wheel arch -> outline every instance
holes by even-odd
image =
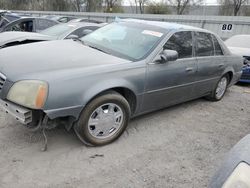
[[[130,106],[132,115],[136,112],[138,104],[138,98],[136,94],[137,92],[134,86],[130,83],[125,81],[126,82],[119,82],[120,84],[119,84],[115,83],[111,85],[110,83],[108,84],[99,84],[95,86],[94,86],[83,94],[83,102],[84,106],[90,102],[97,97],[109,91],[114,91],[122,95],[128,102]],[[104,82],[107,83],[109,82]],[[125,83],[123,84],[120,83]]]
[[[230,71],[226,73],[229,77],[229,84],[230,84],[233,78],[233,73],[234,72]]]
[[[231,84],[231,82],[233,79],[235,72],[233,68],[232,67],[228,67],[223,73],[222,76],[227,75],[229,76],[229,84]]]

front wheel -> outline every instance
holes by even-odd
[[[79,139],[84,143],[91,146],[101,146],[112,142],[118,138],[123,132],[126,128],[130,117],[130,108],[129,104],[125,98],[118,93],[113,91],[111,91],[99,96],[94,99],[86,106],[77,122],[74,127],[74,129]]]
[[[226,93],[229,82],[229,78],[228,75],[223,75],[225,76],[222,76],[220,80],[218,82],[216,86],[216,87],[212,93],[212,94],[207,97],[208,99],[214,101],[218,101],[222,99],[225,94]]]

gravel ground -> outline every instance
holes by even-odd
[[[221,102],[210,102],[203,99],[197,100],[139,117],[131,121],[127,130],[118,141],[107,146],[94,148],[83,146],[72,132],[67,132],[62,128],[48,132],[49,147],[47,152],[41,152],[42,141],[38,135],[33,135],[1,111],[0,115],[0,188],[6,188],[44,188],[68,188],[83,187],[90,188],[100,187],[104,188],[117,187],[129,188],[180,187],[207,187],[209,180],[226,154],[233,145],[250,132],[250,86],[232,86]]]

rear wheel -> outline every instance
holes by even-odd
[[[95,146],[99,146],[107,144],[117,139],[123,132],[126,128],[130,117],[130,108],[129,104],[125,98],[118,93],[113,91],[111,91],[99,96],[94,99],[86,106],[77,122],[74,127],[74,129],[79,139],[84,143],[88,145]]]
[[[212,94],[207,97],[208,99],[214,101],[218,101],[222,99],[225,94],[226,93],[229,82],[229,76],[227,75],[223,75],[225,76],[222,76],[220,80],[218,82],[216,86],[216,87],[212,93]]]

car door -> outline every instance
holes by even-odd
[[[213,90],[217,82],[221,76],[223,71],[225,67],[225,62],[226,60],[224,56],[223,57],[223,52],[218,41],[215,36],[209,33],[203,32],[195,32],[195,52],[198,68],[197,78],[196,82],[195,91],[198,95],[202,96],[207,94]]]
[[[143,107],[142,107],[144,111],[149,111],[157,109],[174,104],[188,100],[194,97],[193,92],[193,83],[195,79],[197,69],[196,60],[193,56],[193,49],[194,51],[192,36],[192,31],[182,31],[173,34],[165,44],[162,49],[174,50],[178,52],[179,58],[175,61],[169,61],[165,63],[161,64],[153,62],[149,63],[147,69],[146,91],[144,97]]]

